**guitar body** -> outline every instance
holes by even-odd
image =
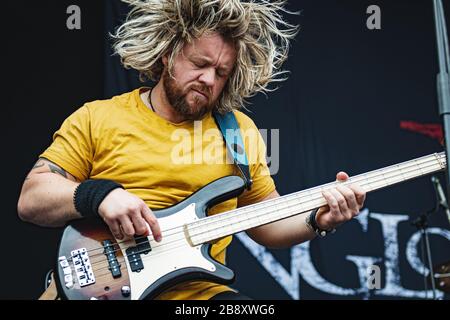
[[[163,241],[158,243],[150,237],[140,237],[119,241],[111,234],[108,227],[99,219],[82,220],[74,222],[65,229],[58,249],[58,258],[55,276],[60,296],[64,299],[87,300],[91,299],[114,300],[126,300],[151,299],[173,286],[182,282],[203,280],[225,284],[233,282],[234,274],[231,270],[213,259],[210,254],[211,244],[207,243],[194,246],[184,231],[184,226],[206,217],[208,208],[241,194],[245,187],[244,181],[238,176],[230,176],[218,180],[206,186],[179,204],[163,210],[154,211],[163,232]]]

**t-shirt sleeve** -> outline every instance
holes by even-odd
[[[76,111],[65,120],[59,130],[53,136],[53,142],[39,157],[45,158],[53,162],[74,176],[80,181],[87,180],[91,172],[93,157],[93,146],[91,134],[91,121],[90,112],[86,104]]]
[[[248,160],[250,168],[250,172],[253,182],[251,190],[246,190],[238,199],[238,206],[244,206],[256,203],[263,200],[276,189],[274,181],[270,174],[270,170],[267,164],[266,157],[266,145],[259,131],[254,123],[247,116],[248,126],[241,126],[241,131],[247,153]]]

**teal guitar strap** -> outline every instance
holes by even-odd
[[[226,144],[228,153],[233,160],[235,164],[238,168],[245,182],[247,190],[251,190],[252,182],[250,173],[248,160],[240,130],[239,125],[233,112],[229,112],[224,115],[214,112],[214,117],[217,124],[223,136],[224,140]]]

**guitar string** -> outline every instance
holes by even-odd
[[[387,179],[394,179],[399,176],[403,176],[403,180],[396,181],[396,183],[411,179],[413,178],[405,178],[405,175],[409,174],[415,171],[421,171],[420,175],[416,175],[415,178],[435,171],[439,171],[441,169],[432,169],[428,172],[424,173],[423,170],[439,164],[429,164],[430,160],[421,163],[421,167],[406,171],[404,169],[413,166],[417,167],[417,165],[413,164],[407,167],[401,169],[391,168],[400,173],[398,173],[387,177],[388,172],[383,172],[379,173],[375,176],[369,177],[362,175],[357,176],[341,184],[344,185],[350,185],[355,183],[362,182],[360,186],[369,185],[370,189],[371,185],[382,181],[386,183]],[[297,201],[296,205],[298,205],[323,199],[322,193],[326,187],[332,187],[340,185],[336,182],[332,182],[322,186],[312,188],[282,197],[271,199],[271,202],[282,202]],[[203,220],[209,220],[204,222],[201,220],[191,224],[191,229],[200,228],[204,227],[206,225],[215,224],[229,219],[228,214],[225,214],[213,216]],[[261,209],[262,208],[250,206],[241,208],[234,210],[240,210],[247,214]],[[265,202],[261,202],[261,207],[272,207],[273,203],[269,206],[265,206]],[[283,210],[283,204],[279,204],[279,210]],[[305,201],[299,201],[303,199],[309,197],[309,200]],[[374,188],[370,191],[382,188],[383,187]],[[194,224],[200,224],[197,226],[192,226]],[[302,210],[303,213],[309,210]],[[249,219],[243,218],[244,221]],[[250,209],[257,209],[255,210],[248,210]]]
[[[284,208],[280,208],[276,211],[286,210],[294,206],[298,206],[302,204],[300,203],[295,204],[282,207]],[[406,172],[405,171],[395,175],[388,177],[391,179],[397,176],[402,175],[402,176],[416,170],[411,170]],[[320,200],[319,199],[324,198],[320,195],[317,197],[313,198],[311,195],[309,200],[304,203]],[[421,171],[432,166],[435,166],[435,164],[424,166],[422,162]],[[166,245],[180,240],[175,239],[169,242],[165,241],[163,245]],[[376,183],[381,180],[370,181],[366,181],[366,184],[372,184]],[[258,218],[265,215],[272,214],[272,212],[267,212],[261,215],[257,215]],[[199,233],[192,233],[191,238],[201,234],[205,233],[203,232]],[[169,236],[178,235],[180,232],[176,232],[169,235],[166,235],[165,238]],[[89,251],[100,250],[104,250],[103,246],[102,248],[89,250]],[[100,255],[105,255],[102,253],[98,254],[95,254],[90,257],[94,257]],[[195,226],[191,229],[197,229],[204,226]],[[209,225],[213,223],[217,223],[217,221],[213,221],[206,224]],[[172,228],[173,230],[178,229],[184,226],[179,226],[181,227]],[[249,219],[243,218],[242,221],[236,222],[238,223]],[[237,224],[234,222],[226,226]],[[120,248],[113,251],[115,252],[120,251]],[[226,219],[219,220],[219,222],[223,220],[228,220],[228,216]],[[154,247],[160,247],[157,243]],[[220,229],[224,228],[225,226],[221,226]],[[275,200],[280,198],[272,199],[270,200]],[[118,245],[114,244],[114,247]],[[299,200],[298,198],[294,200]],[[255,209],[251,211],[256,211]],[[307,210],[302,212],[309,211]],[[432,172],[436,170],[432,170]],[[384,180],[386,180],[384,176]],[[131,241],[133,240],[128,240]]]
[[[197,221],[205,225],[216,223],[229,219],[228,214],[236,213],[233,211],[245,211],[258,206],[258,211],[260,206],[264,206],[268,204],[273,205],[271,202],[283,201],[300,200],[300,199],[311,195],[311,193],[317,189],[322,189],[329,186],[338,185],[335,181],[327,184],[304,190],[284,196],[255,204],[247,207],[234,209],[223,214],[208,217],[207,219],[201,219],[204,221]],[[402,169],[398,169],[399,164],[380,169],[364,174],[355,176],[343,184],[346,185],[368,180],[367,175],[378,173],[378,171],[382,171],[383,178],[386,179],[385,175],[389,173],[388,169],[394,172],[414,166],[418,166],[415,162],[427,157],[433,157],[422,163],[422,165],[428,162],[437,160],[433,156],[427,156],[409,161],[407,166],[402,167]],[[133,239],[129,239],[121,242],[116,242],[121,244],[147,238],[144,236]],[[162,231],[166,237],[173,234],[166,234],[166,232],[183,228],[184,225]],[[104,250],[104,247],[96,247],[88,251]],[[308,195],[304,195],[302,194],[308,191]],[[400,171],[400,175],[404,175],[404,173]],[[388,177],[391,178],[397,176],[397,175]],[[152,237],[151,232],[148,237]],[[377,180],[371,184],[378,182]],[[289,200],[287,198],[295,198]]]
[[[324,198],[320,195],[317,196],[319,197],[314,197],[309,194],[310,198],[307,202],[311,202],[319,200]],[[293,206],[297,206],[302,205],[299,203],[294,203],[296,204],[286,206],[285,204],[282,208],[278,208],[278,211],[282,210],[289,208]],[[404,175],[406,172],[402,172],[402,173],[395,175],[391,175],[389,178],[391,179],[395,177],[400,175]],[[222,219],[211,222],[213,223],[217,223],[225,220],[229,220],[228,216],[226,219]],[[374,184],[380,180],[371,181],[370,183],[368,180],[364,183],[370,184]],[[199,228],[204,226],[202,225],[200,226],[195,226],[191,228],[191,232],[192,231]],[[166,245],[178,240],[174,240],[169,242],[165,241],[164,245]],[[90,256],[93,257],[100,255],[104,255],[102,252],[101,254],[97,254]],[[118,248],[111,252],[115,252],[120,251],[120,248]],[[193,233],[191,237],[194,237],[198,235],[198,234]],[[306,196],[303,196],[299,199],[292,199],[295,200],[300,200]],[[271,212],[267,212],[263,214],[263,215],[270,214],[271,214]],[[176,232],[170,235],[176,235],[180,232]],[[423,169],[427,168],[430,166],[423,166],[422,170]],[[182,226],[172,229],[178,229],[184,227]],[[240,219],[244,221],[248,220],[249,219],[243,218],[244,219]],[[166,240],[169,235],[168,235],[165,236]],[[259,215],[258,217],[259,219],[262,215]],[[114,243],[114,247],[118,246]],[[89,251],[93,251],[97,249],[93,249]],[[283,200],[287,203],[289,201]],[[409,173],[412,171],[408,171],[407,173]],[[384,175],[384,178],[386,178],[386,175]],[[206,225],[211,224],[210,222]],[[266,208],[266,206],[263,207]],[[354,182],[356,181],[351,181]],[[304,211],[305,212],[308,210]],[[238,221],[241,222],[243,221]]]
[[[167,245],[178,242],[181,242],[186,243],[186,242],[185,238],[179,238],[181,239],[177,239],[170,242],[166,242],[160,245],[154,246],[155,249],[159,247],[164,246],[164,251],[156,254],[152,254],[152,258],[161,254],[163,254],[170,250],[177,249],[184,246],[185,245],[179,246],[178,245],[167,248]],[[287,210],[291,208],[291,207],[298,206],[298,204],[287,206],[284,208],[280,210]],[[122,256],[121,258],[118,258],[118,262],[125,262],[125,257]],[[100,263],[101,263],[108,260],[104,260],[95,261],[92,265]],[[196,233],[198,234],[193,234],[192,237],[194,237],[203,233]],[[142,252],[137,252],[135,253],[140,254],[148,250],[142,250]],[[265,213],[261,215],[266,215],[271,213]],[[110,266],[108,265],[105,267],[107,268]],[[229,225],[234,225],[235,223],[231,224]],[[223,230],[223,227],[219,228]],[[96,270],[101,270],[102,268],[98,269]],[[374,183],[376,182],[372,182],[370,183]],[[143,257],[144,259],[147,257]],[[426,168],[429,167],[428,165]],[[432,172],[435,170],[431,171]]]
[[[259,210],[259,207],[264,207],[268,204],[273,207],[273,202],[278,202],[282,201],[285,202],[294,200],[298,201],[303,198],[308,197],[312,198],[311,194],[317,189],[321,188],[321,192],[325,187],[334,185],[337,183],[333,182],[329,184],[317,187],[298,192],[298,193],[285,196],[278,198],[272,199],[268,202],[262,202],[256,205],[235,209],[230,211],[225,214],[211,216],[206,219],[192,223],[191,222],[191,228],[203,227],[213,223],[218,223],[228,219],[230,214],[235,213],[232,211],[247,211],[247,213],[250,213],[249,209],[255,209]],[[374,178],[374,177],[360,176],[356,176],[344,184],[344,185],[356,183],[360,181],[360,180],[367,184],[376,184],[379,180],[368,182],[369,180]],[[400,174],[392,175],[388,177],[389,172],[385,170],[382,173],[384,180],[387,180],[388,178],[392,179],[399,175],[404,175],[410,173],[411,171],[404,172],[400,172]],[[103,246],[89,250],[91,251],[98,250],[102,250]],[[177,230],[184,226],[180,226],[167,230]],[[166,237],[172,235],[165,233],[168,231],[163,231],[163,233]],[[391,168],[395,172],[399,172],[398,168]],[[132,238],[128,240],[121,243],[134,241]],[[194,223],[201,224],[198,226],[192,226]],[[319,198],[313,198],[313,200],[321,199],[321,195]],[[401,168],[404,170],[411,166]],[[146,237],[135,238],[138,239],[142,239]],[[305,194],[305,191],[308,191],[308,194]],[[422,166],[427,162],[423,162]],[[151,237],[152,233],[148,236]],[[296,195],[302,195],[299,197]]]
[[[279,201],[282,197],[284,201],[292,201],[290,200],[286,200],[290,197],[295,198],[300,194],[305,193],[307,190],[309,196],[315,189],[322,189],[337,183],[333,182],[328,184],[297,192],[289,195],[283,196],[279,198],[274,199],[270,199],[269,202],[274,202]],[[351,178],[348,182],[344,183],[344,185],[353,183],[358,182],[358,180],[368,180],[367,176],[360,175]],[[214,219],[214,221],[209,221],[212,223],[216,223],[229,218],[227,217],[221,217],[225,215],[221,213],[221,215],[211,216],[207,218],[217,218],[220,216],[220,219]],[[394,165],[383,169],[378,169],[384,171],[383,175],[390,173],[385,169],[390,169],[394,171],[399,171],[398,166]],[[141,236],[134,239],[129,239],[118,243],[125,243],[146,238],[145,236]],[[172,234],[167,234],[166,231],[177,230],[184,226],[179,226],[173,228],[161,231],[167,236],[169,236]],[[245,210],[260,204],[263,206],[267,204],[266,201],[255,205],[246,207]],[[237,208],[226,213],[231,213],[234,211],[239,211],[244,209],[244,208]],[[418,166],[414,163],[410,163],[411,165],[402,167],[405,169],[411,166]],[[103,247],[99,247],[88,251],[103,250]],[[301,197],[294,200],[299,200],[306,195],[302,195]],[[202,221],[205,226],[209,222]],[[436,160],[433,157],[431,160],[432,161]],[[375,174],[377,170],[371,172]],[[150,232],[149,237],[153,236]],[[425,157],[430,157],[429,155]],[[371,183],[376,183],[375,181]],[[206,220],[205,218],[201,220]],[[423,162],[422,164],[427,163]],[[367,175],[372,173],[368,173]],[[421,158],[417,159],[420,160]],[[273,204],[269,203],[271,205]]]

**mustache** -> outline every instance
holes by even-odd
[[[203,94],[207,97],[210,98],[212,94],[211,89],[208,88],[208,87],[200,85],[194,85],[189,89],[191,90],[195,90]]]

